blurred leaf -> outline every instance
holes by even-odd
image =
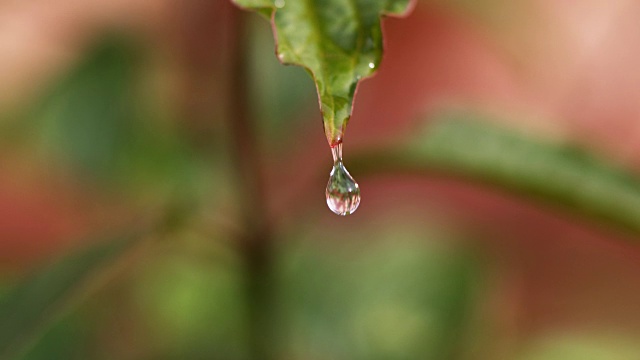
[[[478,297],[477,286],[482,277],[482,267],[475,254],[458,245],[451,246],[450,234],[439,234],[423,228],[416,228],[402,221],[382,224],[372,228],[332,233],[331,240],[327,242],[325,232],[319,231],[310,238],[306,235],[303,243],[285,252],[280,263],[282,280],[280,310],[286,322],[282,325],[284,350],[291,358],[371,360],[382,359],[455,359],[469,324],[473,301]]]
[[[640,346],[636,338],[623,332],[619,333],[614,330],[609,329],[608,331],[601,333],[590,331],[583,331],[579,333],[564,332],[551,332],[535,337],[527,342],[522,348],[521,355],[516,358],[519,360],[624,360],[637,358],[640,353]]]
[[[76,298],[88,285],[93,285],[92,280],[104,270],[121,258],[141,239],[143,233],[133,233],[100,243],[83,251],[66,257],[51,265],[44,268],[16,286],[0,299],[0,358],[5,359],[22,350],[37,336],[47,329],[57,317],[67,309]]]
[[[65,316],[49,329],[42,336],[33,347],[29,349],[26,353],[20,360],[48,360],[52,359],[77,360],[86,360],[92,337],[95,332],[79,314],[72,313]]]
[[[145,88],[153,77],[146,74],[145,62],[148,58],[143,48],[126,37],[106,36],[95,43],[79,62],[46,89],[29,114],[31,128],[24,130],[29,134],[36,133],[43,155],[56,161],[60,160],[85,178],[107,185],[131,186],[136,194],[172,192],[177,189],[183,194],[193,190],[206,170],[197,160],[194,153],[173,126],[171,115],[156,108],[167,109],[166,100],[153,97]],[[202,182],[211,183],[210,178]]]
[[[217,254],[226,258],[221,261],[201,258],[183,253],[177,249],[154,258],[136,274],[136,298],[142,313],[142,317],[147,325],[146,336],[156,342],[151,359],[247,359],[247,347],[242,286],[242,273],[240,267],[225,257],[233,255]]]
[[[636,233],[640,233],[640,178],[632,173],[608,164],[582,150],[572,146],[545,142],[491,124],[472,116],[454,115],[436,119],[424,134],[418,135],[405,146],[353,159],[350,164],[355,172],[385,172],[400,171],[438,173],[474,180],[560,206],[568,211],[600,220]]]
[[[233,0],[237,5],[257,10],[271,17],[277,39],[277,53],[281,62],[305,67],[312,75],[316,83],[327,137],[331,143],[341,140],[344,128],[351,115],[353,99],[358,82],[363,78],[372,75],[379,65],[382,55],[382,33],[379,20],[381,15],[402,15],[409,7],[411,0]]]
[[[89,55],[51,88],[43,98],[35,116],[42,122],[40,130],[49,147],[65,155],[72,164],[87,173],[100,177],[104,177],[115,172],[119,159],[128,151],[134,140],[136,113],[135,97],[133,93],[133,77],[137,60],[133,48],[121,39],[110,39],[87,51]]]

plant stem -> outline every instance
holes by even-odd
[[[229,73],[233,78],[228,79],[229,111],[227,115],[232,151],[234,158],[239,192],[238,201],[242,218],[242,224],[245,231],[239,240],[241,257],[244,261],[248,324],[249,355],[251,359],[266,360],[271,358],[270,337],[273,329],[270,315],[272,306],[272,266],[273,238],[267,216],[268,212],[265,195],[262,188],[264,184],[257,139],[255,131],[256,124],[249,111],[250,106],[246,102],[250,97],[248,93],[247,55],[248,31],[245,12],[233,6],[229,17],[231,33],[231,40],[228,45],[229,53]]]

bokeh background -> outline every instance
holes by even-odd
[[[59,259],[108,240],[113,232],[160,223],[143,246],[104,274],[86,282],[91,290],[58,313],[17,359],[394,359],[632,360],[640,358],[640,254],[635,233],[552,204],[463,176],[443,176],[437,173],[411,174],[382,169],[371,174],[350,170],[361,186],[363,201],[356,214],[342,219],[325,208],[324,191],[332,160],[321,125],[313,82],[303,69],[278,64],[269,24],[256,14],[242,13],[225,0],[31,0],[0,3],[0,297]],[[436,122],[439,114],[453,110],[480,117],[486,126],[503,128],[544,142],[573,144],[603,162],[632,174],[640,170],[640,70],[640,2],[633,0],[454,0],[420,0],[408,18],[384,20],[386,52],[378,75],[361,83],[344,145],[345,165],[360,155],[406,142],[417,130]],[[236,90],[239,66],[247,71],[246,91],[240,99]],[[248,110],[249,128],[236,124],[234,105]],[[0,333],[11,333],[13,324],[0,319]],[[238,46],[246,49],[241,63],[232,55]],[[20,311],[31,312],[28,301]]]

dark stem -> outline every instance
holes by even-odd
[[[250,113],[247,101],[250,97],[248,91],[247,58],[248,31],[245,12],[232,6],[229,17],[231,33],[231,40],[228,45],[229,53],[229,62],[228,97],[229,111],[227,115],[233,159],[236,168],[239,209],[242,217],[242,227],[246,230],[239,239],[240,253],[245,265],[245,283],[248,318],[249,354],[251,359],[258,360],[271,359],[271,336],[273,329],[271,316],[272,302],[272,263],[273,239],[267,216],[268,212],[265,195],[262,188],[264,184],[257,138],[255,122]]]

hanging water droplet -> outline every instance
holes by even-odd
[[[334,160],[333,168],[330,174],[330,178],[326,190],[326,199],[328,207],[336,214],[343,216],[351,214],[356,211],[360,203],[360,191],[359,186],[344,166],[342,159],[342,143],[332,147],[332,152]]]

